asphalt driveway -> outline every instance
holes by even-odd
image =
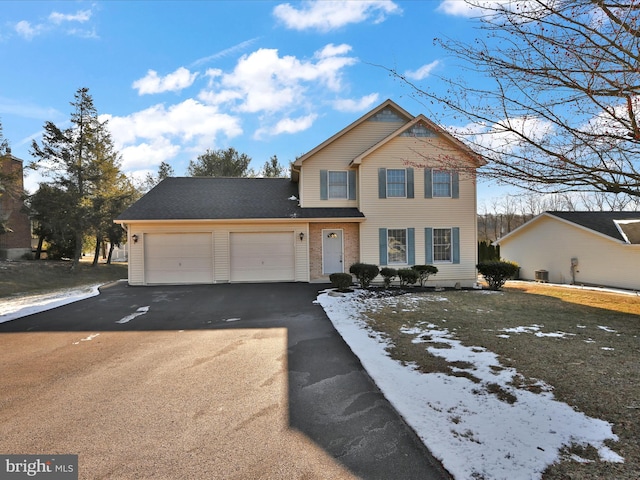
[[[0,325],[0,453],[78,453],[80,478],[255,478],[274,479],[287,478],[442,479],[448,476],[379,391],[314,299],[320,286],[305,284],[225,284],[212,286],[130,287],[121,282],[102,289],[102,295]]]

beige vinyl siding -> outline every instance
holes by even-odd
[[[305,161],[302,168],[300,184],[302,193],[301,198],[302,206],[307,208],[314,207],[358,207],[357,200],[320,200],[320,170],[339,171],[345,171],[349,169],[350,162],[357,156],[401,127],[404,124],[397,122],[365,121]]]
[[[520,265],[520,279],[535,280],[535,270],[548,270],[549,281],[553,283],[568,284],[572,282],[571,267],[571,258],[578,258],[576,284],[591,284],[632,289],[640,289],[640,245],[630,245],[563,221],[543,215],[501,243],[501,256],[507,260],[514,261]]]
[[[142,285],[146,284],[144,277],[145,267],[144,262],[145,248],[144,235],[158,233],[181,233],[185,232],[194,233],[210,233],[213,237],[213,245],[214,283],[226,283],[230,281],[230,245],[229,238],[232,232],[289,232],[295,241],[294,246],[294,281],[309,282],[308,245],[308,224],[304,222],[285,223],[281,222],[244,223],[236,222],[191,222],[187,221],[177,222],[165,221],[167,222],[148,222],[132,223],[127,226],[129,233],[129,285]],[[130,237],[136,233],[140,239],[135,245]],[[305,233],[304,241],[299,240],[299,232]]]
[[[374,152],[363,160],[359,174],[360,208],[367,220],[360,225],[361,243],[361,262],[379,264],[379,228],[415,228],[415,264],[425,264],[425,228],[460,228],[460,264],[436,263],[439,271],[430,283],[446,286],[460,282],[465,286],[469,286],[476,281],[477,236],[475,175],[466,170],[459,171],[459,198],[424,198],[424,167],[440,167],[436,162],[427,160],[430,156],[435,158],[444,152],[438,145],[437,139],[430,139],[431,148],[424,152],[424,156],[415,153],[417,140],[423,146],[428,143],[419,139],[407,137],[398,137]],[[378,168],[409,168],[414,168],[414,198],[378,198]],[[467,167],[464,159],[459,160]],[[444,165],[445,170],[452,165]]]

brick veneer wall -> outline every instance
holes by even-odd
[[[31,252],[31,234],[30,221],[27,215],[22,211],[23,205],[23,200],[21,196],[24,190],[22,161],[11,156],[10,151],[7,156],[0,158],[0,168],[3,174],[10,174],[15,176],[15,183],[11,188],[7,188],[0,197],[0,215],[9,214],[6,224],[13,231],[0,235],[0,258],[16,260],[26,253]]]
[[[343,256],[344,272],[348,273],[350,265],[359,261],[359,253],[360,249],[359,238],[359,223],[310,223],[309,228],[310,281],[329,280],[328,275],[323,275],[322,270],[322,229],[341,229],[343,232],[344,258]]]

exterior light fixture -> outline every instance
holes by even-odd
[[[327,238],[334,239],[338,237],[337,233],[333,232],[332,232],[327,235]]]
[[[131,237],[134,243],[137,243],[139,238],[137,234],[133,234],[135,235],[131,235],[133,236]]]
[[[300,241],[304,241],[305,234],[303,233],[305,232],[300,232],[299,235]]]

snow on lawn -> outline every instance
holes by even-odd
[[[386,302],[396,302],[393,297],[381,298],[368,298],[360,291],[344,294],[326,291],[318,295],[318,302],[384,394],[417,433],[428,448],[456,479],[483,478],[516,480],[540,478],[547,466],[561,459],[560,450],[573,444],[595,446],[603,461],[620,462],[625,460],[603,444],[606,439],[618,440],[609,423],[589,417],[554,399],[550,386],[539,382],[542,392],[538,394],[512,387],[509,382],[520,375],[514,370],[500,365],[497,355],[483,348],[463,345],[445,328],[425,320],[423,324],[405,332],[416,336],[414,342],[422,342],[425,335],[438,344],[445,343],[452,348],[436,348],[425,343],[425,348],[434,355],[445,358],[449,362],[470,362],[472,375],[480,379],[482,383],[475,383],[467,378],[437,373],[426,374],[392,359],[384,349],[389,344],[382,336],[368,327],[363,317],[363,311],[377,309]],[[488,392],[497,390],[515,400],[511,404]],[[418,299],[403,295],[403,304]],[[445,297],[433,297],[437,301],[447,302]]]
[[[99,295],[99,288],[101,285],[90,286],[65,290],[60,290],[48,293],[9,298],[4,298],[0,300],[0,323],[2,323],[46,310],[54,308],[78,301],[90,297]]]

